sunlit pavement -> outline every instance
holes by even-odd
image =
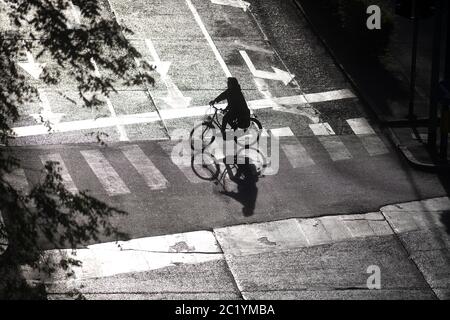
[[[387,216],[383,214],[360,218],[363,223],[381,222],[381,231],[376,227],[358,226],[355,234],[343,231],[335,238],[318,217],[378,212],[385,205],[443,196],[447,193],[435,176],[410,169],[400,158],[374,122],[368,117],[351,88],[304,21],[298,16],[294,19],[289,5],[276,7],[270,0],[260,7],[252,0],[249,7],[239,1],[181,0],[157,1],[106,0],[103,14],[134,31],[129,37],[147,60],[156,66],[155,86],[129,86],[119,83],[114,94],[97,110],[82,109],[71,82],[63,80],[57,87],[46,86],[39,80],[40,68],[61,68],[44,56],[36,62],[32,52],[25,53],[19,62],[22,70],[40,90],[41,102],[24,107],[21,119],[14,127],[17,136],[13,151],[23,162],[23,168],[9,177],[11,183],[26,190],[42,177],[43,162],[54,159],[62,164],[65,184],[74,192],[87,189],[102,200],[129,213],[113,222],[132,239],[200,232],[194,239],[177,236],[166,245],[135,242],[150,253],[148,257],[134,256],[132,249],[129,260],[124,260],[113,239],[103,238],[107,251],[96,251],[97,245],[85,252],[88,277],[85,292],[99,298],[110,289],[122,298],[131,292],[139,292],[143,298],[165,298],[164,292],[177,292],[170,297],[288,298],[407,297],[425,298],[444,297],[448,288],[448,273],[430,289],[430,280],[422,275],[427,267],[408,257],[410,253]],[[254,210],[243,212],[243,201],[222,193],[221,186],[198,178],[190,167],[190,149],[179,137],[180,129],[187,133],[208,110],[207,103],[225,89],[227,76],[237,77],[250,106],[269,134],[279,142],[273,159],[274,171],[257,180]],[[366,290],[367,267],[378,264],[386,283],[385,292]],[[252,13],[271,9],[274,5],[273,17],[263,20]],[[331,228],[347,228],[353,219],[346,217],[343,223],[334,221]],[[108,146],[98,146],[94,135],[100,130]],[[250,223],[268,223],[243,231],[236,226]],[[51,121],[53,132],[35,120],[43,117]],[[102,273],[103,267],[114,263],[118,270]],[[130,261],[122,270],[115,260]],[[303,221],[309,229],[301,238]],[[153,251],[160,251],[161,257],[155,257]],[[247,242],[251,249],[241,248]],[[340,288],[339,294],[329,288]]]

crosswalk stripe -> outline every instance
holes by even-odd
[[[293,168],[298,168],[310,166],[315,164],[314,160],[310,157],[303,145],[299,142],[297,138],[293,137],[287,141],[283,141],[281,147]]]
[[[170,156],[172,161],[180,170],[190,182],[195,184],[199,183],[206,182],[206,181],[199,178],[193,171],[191,165],[191,156],[192,152],[189,139],[183,139],[183,140],[174,145],[173,143],[159,143],[162,149]]]
[[[316,135],[320,142],[327,151],[333,161],[337,161],[342,160],[351,159],[352,157],[350,153],[344,144],[339,137],[335,135],[335,133],[331,127],[328,123],[320,123],[318,124],[311,124],[309,125],[314,134]]]
[[[370,125],[365,118],[356,118],[352,119],[348,119],[347,122],[353,131],[359,138],[364,147],[368,153],[372,156],[378,155],[385,154],[389,152],[382,140],[376,135],[376,133]]]
[[[298,140],[295,136],[290,127],[284,127],[280,128],[276,128],[270,129],[270,135],[273,139],[277,139],[283,137],[285,138],[281,144],[281,147],[293,168],[297,168],[309,166],[314,165],[315,163],[308,153],[304,147]],[[276,150],[271,150],[271,152],[276,152]]]
[[[291,127],[281,127],[283,128],[278,128],[270,129],[270,134],[274,137],[289,137],[294,136],[294,134],[290,128]]]
[[[25,172],[23,169],[19,168],[18,169],[14,169],[12,172],[4,174],[3,179],[7,182],[15,189],[24,193],[26,193],[29,189],[29,184],[26,177]]]
[[[130,191],[113,167],[103,155],[100,151],[96,150],[86,150],[80,152],[106,191],[110,196],[125,194],[130,193]]]
[[[163,175],[156,167],[153,163],[146,155],[139,146],[135,145],[131,145],[127,146],[119,147],[125,156],[133,166],[144,179],[147,185],[150,189],[155,190],[167,188],[168,184],[169,184],[167,180]]]
[[[76,193],[79,191],[78,190],[71,176],[70,175],[68,170],[60,154],[56,153],[57,154],[51,154],[41,155],[40,158],[43,164],[45,165],[47,161],[58,162],[58,167],[59,167],[61,171],[59,172],[61,176],[62,180],[62,182],[68,191],[72,193]]]

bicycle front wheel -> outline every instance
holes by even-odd
[[[200,179],[209,181],[217,179],[220,172],[220,167],[215,158],[211,155],[207,153],[202,152],[195,154],[191,157],[191,166],[193,171]]]
[[[215,134],[216,128],[210,121],[205,121],[193,128],[190,134],[191,149],[197,151],[203,151],[210,145],[214,142],[215,138]]]

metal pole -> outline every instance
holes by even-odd
[[[445,55],[445,62],[444,81],[442,84],[441,88],[444,94],[446,95],[443,100],[441,107],[441,111],[440,150],[440,156],[442,160],[447,161],[448,147],[449,120],[449,101],[450,79],[450,22],[448,21],[449,9],[449,5],[447,1],[445,8],[446,7],[447,20],[446,18],[447,29]]]
[[[411,63],[410,80],[410,97],[409,104],[408,119],[415,119],[416,117],[414,114],[415,86],[416,82],[416,72],[417,50],[418,39],[419,27],[419,20],[417,16],[417,9],[416,0],[413,0],[412,3],[413,35]]]
[[[434,153],[436,152],[437,127],[438,125],[437,110],[439,89],[440,67],[441,34],[443,15],[443,0],[437,0],[437,11],[433,41],[433,51],[432,62],[430,100],[429,116],[428,137],[428,141],[427,141],[430,151]]]

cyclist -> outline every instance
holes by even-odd
[[[222,133],[226,133],[225,132],[226,127],[228,123],[234,130],[238,127],[242,129],[247,129],[250,125],[250,111],[248,107],[240,87],[239,83],[235,77],[229,77],[227,80],[227,89],[223,92],[217,97],[208,104],[212,105],[226,99],[227,99],[228,105],[224,111],[222,126]]]

